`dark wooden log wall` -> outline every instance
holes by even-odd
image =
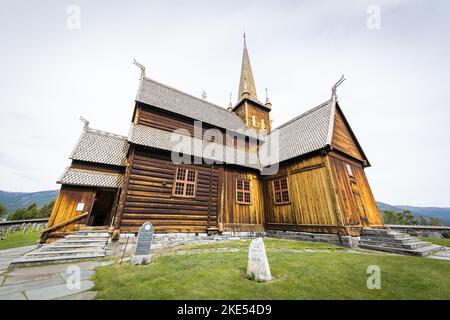
[[[179,165],[184,168],[198,170],[196,194],[194,198],[177,197],[172,195],[173,185],[177,166],[171,161],[170,156],[145,148],[136,147],[129,176],[128,187],[126,191],[120,228],[121,232],[137,232],[139,228],[144,222],[150,221],[154,226],[157,233],[180,232],[188,232],[193,233],[206,232],[208,227],[217,227],[217,216],[219,187],[219,169],[208,165]]]
[[[146,105],[138,104],[135,122],[137,124],[152,127],[171,132],[178,129],[186,129],[192,137],[202,138],[207,141],[210,141],[211,137],[211,133],[206,131],[209,129],[216,129],[220,131],[223,138],[222,143],[229,145],[233,145],[234,141],[232,137],[226,139],[227,133],[225,129],[212,126],[206,123],[202,123],[202,129],[201,136],[195,135],[194,128],[194,120],[181,117]],[[257,146],[257,142],[253,139],[249,139],[247,138],[245,142],[245,148],[248,150],[256,150]],[[242,147],[239,144],[238,147]]]
[[[123,174],[125,171],[125,167],[123,166],[117,166],[101,164],[83,161],[76,160],[72,160],[71,166],[70,167],[72,168],[86,170],[90,170],[100,172]]]

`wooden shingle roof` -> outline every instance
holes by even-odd
[[[67,168],[63,173],[61,177],[58,179],[57,183],[68,185],[75,185],[95,187],[117,188],[121,187],[124,180],[124,175],[115,173],[102,172],[86,170],[71,168]]]
[[[171,87],[148,78],[142,78],[139,89],[137,94],[136,101],[187,117],[193,119],[201,121],[217,127],[235,131],[241,133],[245,131],[247,136],[257,137],[255,133],[250,132],[245,124],[239,116],[231,112],[226,109],[202,99],[193,96]]]
[[[72,153],[69,158],[75,160],[119,166],[125,166],[129,145],[126,137],[121,136],[101,131],[95,130],[87,127],[83,132],[74,148]]]
[[[329,144],[328,139],[330,130],[332,130],[332,122],[334,109],[330,99],[316,107],[298,116],[273,130],[267,137],[263,146],[267,144],[273,144],[272,149],[279,152],[277,161],[282,162],[311,152],[319,150],[325,147]],[[260,160],[263,167],[272,163],[261,155]]]
[[[170,132],[147,126],[131,124],[128,139],[129,142],[134,144],[172,152],[188,154],[197,157],[213,160],[217,163],[225,163],[258,169],[259,165],[258,154],[255,152],[247,152],[241,149],[213,142],[206,141],[201,139]],[[209,152],[213,150],[218,152]]]

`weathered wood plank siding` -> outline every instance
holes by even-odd
[[[265,187],[267,191],[265,199],[266,205],[267,227],[270,229],[293,230],[309,232],[326,232],[337,233],[339,226],[338,213],[336,210],[336,201],[333,196],[328,174],[323,155],[316,155],[305,159],[298,159],[297,161],[282,165],[279,173],[275,176],[266,178]],[[289,189],[290,202],[285,204],[276,204],[274,200],[273,179],[286,176]]]
[[[196,194],[194,198],[172,196],[175,173],[177,166],[171,160],[169,156],[158,154],[157,152],[142,148],[136,148],[134,157],[129,177],[128,187],[126,193],[121,224],[121,232],[137,232],[140,226],[146,221],[150,221],[154,226],[156,232],[206,232],[209,223],[211,227],[217,226],[217,216],[219,181],[219,169],[205,165],[181,165],[180,167],[197,170],[197,181]]]
[[[94,203],[96,191],[95,188],[79,187],[69,186],[63,185],[59,193],[47,225],[49,227],[56,225],[86,212],[91,212]],[[61,228],[57,230],[58,233],[71,232],[76,231],[79,225],[84,223],[86,221],[78,221]],[[85,203],[83,212],[77,212],[76,209],[78,203]]]
[[[225,167],[223,171],[223,186],[221,195],[220,220],[225,231],[264,231],[264,218],[263,185],[262,180],[257,172],[253,172],[243,169]],[[251,200],[250,204],[245,204],[237,203],[236,198],[236,179],[250,180]]]
[[[362,161],[363,158],[354,140],[339,111],[336,111],[334,124],[334,128],[331,146],[336,149],[349,155],[357,159]]]
[[[381,216],[377,206],[363,168],[361,164],[348,158],[332,153],[330,156],[330,167],[336,187],[335,191],[338,196],[339,206],[345,217],[345,223],[350,226],[368,226],[375,227],[383,225]],[[350,165],[353,173],[354,177],[350,177],[346,168],[346,164]],[[358,205],[357,197],[358,192],[362,202],[362,206]],[[361,217],[366,217],[368,221],[362,221]]]

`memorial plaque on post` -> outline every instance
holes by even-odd
[[[150,252],[153,235],[153,225],[149,222],[145,222],[140,228],[138,233],[134,255],[132,255],[131,262],[134,266],[135,265],[145,264],[151,261],[151,257]]]

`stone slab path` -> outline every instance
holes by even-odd
[[[95,286],[91,279],[95,272],[94,270],[97,266],[106,265],[112,262],[86,261],[73,263],[57,264],[17,268],[10,270],[8,263],[35,248],[35,246],[29,246],[0,251],[0,300],[49,300],[56,299],[79,300],[92,300],[97,293],[89,290]],[[67,268],[74,265],[78,266],[80,271],[80,286],[75,286],[71,285],[69,276],[73,275],[73,270]]]

